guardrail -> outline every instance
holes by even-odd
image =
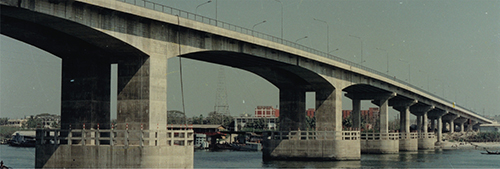
[[[399,140],[399,133],[361,133],[360,139],[361,138],[363,140]]]
[[[359,131],[274,131],[270,132],[266,132],[267,136],[264,138],[267,138],[273,140],[359,140]]]
[[[413,132],[409,133],[399,133],[399,138],[400,140],[405,139],[418,139],[419,137],[418,138],[418,133],[416,132]]]
[[[435,137],[434,133],[419,133],[418,136],[418,138],[435,138]]]
[[[416,86],[402,80],[395,78],[395,77],[361,65],[339,57],[308,47],[299,44],[291,41],[286,40],[270,35],[262,33],[246,28],[224,22],[200,15],[188,12],[183,10],[177,9],[167,6],[145,0],[116,0],[123,2],[146,8],[165,13],[178,16],[184,18],[193,20],[214,26],[222,28],[249,35],[281,44],[298,49],[314,54],[328,58],[348,65],[354,67],[379,75],[393,80],[397,82],[418,90],[424,93],[439,99],[450,104],[454,104],[441,97],[424,90]],[[473,113],[479,116],[484,118],[484,117],[471,110],[461,106],[457,105],[455,106]]]
[[[160,145],[177,146],[193,146],[194,136],[193,130],[125,130],[103,129],[71,129],[67,130],[51,129],[36,129],[36,139],[38,145],[48,144],[65,145],[94,146],[106,145],[113,146],[156,146]],[[164,141],[164,144],[159,142]]]

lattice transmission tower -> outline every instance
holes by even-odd
[[[221,65],[220,67],[218,77],[218,81],[216,95],[216,99],[215,106],[214,108],[216,113],[218,113],[222,115],[230,116],[229,106],[227,100],[227,96],[226,83],[225,85],[226,80],[224,68]]]

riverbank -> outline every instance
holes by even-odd
[[[436,148],[449,149],[473,149],[482,150],[486,149],[491,150],[500,150],[500,142],[465,142],[449,141],[445,141],[440,145],[436,145]]]

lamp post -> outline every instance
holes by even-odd
[[[279,0],[274,0],[280,3],[281,5],[281,39],[283,42],[283,3]]]
[[[254,24],[252,28],[252,37],[254,33],[254,28],[258,25],[262,24],[266,22],[266,20],[264,20],[264,21]]]
[[[329,24],[325,21],[314,18],[313,19],[313,20],[325,23],[327,27],[326,33],[327,31],[326,35],[327,39],[327,54],[329,51]]]
[[[360,44],[361,48],[360,46],[361,50],[361,59],[360,63],[362,66],[363,61],[364,63],[363,56],[363,42],[361,38],[357,36],[349,35],[350,36],[356,38],[358,38],[360,40]]]
[[[305,37],[300,38],[295,41],[296,43],[300,40],[308,38],[308,36],[303,36]]]
[[[208,1],[197,6],[195,10],[195,14],[197,14],[197,9],[201,6],[207,4],[211,2],[211,0]]]
[[[388,75],[389,73],[389,59],[387,50],[379,48],[375,48],[378,50],[380,50],[386,52],[387,65],[386,63],[387,67],[387,71],[386,71]]]

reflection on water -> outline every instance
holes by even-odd
[[[239,168],[243,167],[248,168],[500,168],[500,156],[490,155],[482,155],[480,150],[447,150],[438,149],[434,150],[422,150],[410,152],[402,152],[395,154],[361,154],[361,161],[262,161],[262,152],[245,152],[229,151],[217,152],[199,151],[195,152],[194,165],[195,168]]]
[[[408,152],[402,152],[395,154],[361,154],[361,161],[262,161],[262,152],[250,152],[228,151],[213,152],[207,151],[195,151],[194,156],[194,167],[197,168],[500,168],[500,156],[496,155],[483,155],[481,150],[446,150],[438,149],[431,150]],[[15,168],[34,168],[35,152],[34,148],[22,148],[10,147],[7,145],[0,145],[0,158],[7,166]]]

